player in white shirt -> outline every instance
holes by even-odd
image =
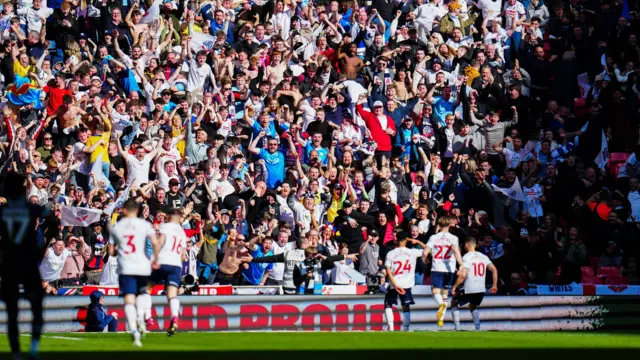
[[[438,327],[444,326],[444,315],[446,311],[448,292],[452,285],[456,271],[456,263],[462,267],[462,261],[459,246],[459,241],[457,237],[449,232],[449,228],[453,223],[453,219],[448,216],[442,216],[438,218],[437,225],[436,234],[431,236],[426,244],[427,250],[427,254],[432,252],[432,293],[435,301],[438,306],[438,310],[436,315],[437,319]]]
[[[181,281],[182,263],[187,260],[187,255],[186,251],[188,239],[184,230],[181,224],[182,217],[182,213],[181,209],[175,209],[170,216],[169,222],[160,225],[159,230],[160,235],[159,240],[161,247],[157,260],[160,266],[158,269],[153,270],[151,277],[151,281],[148,287],[149,292],[154,284],[165,283],[165,292],[169,303],[171,314],[171,321],[167,332],[169,336],[172,336],[178,328],[180,303],[177,296]]]
[[[463,258],[463,265],[458,273],[458,277],[451,290],[454,295],[451,303],[452,311],[452,316],[454,321],[455,329],[459,331],[460,325],[460,320],[459,307],[469,303],[469,307],[476,330],[480,330],[480,318],[478,309],[483,299],[486,289],[486,270],[492,271],[492,287],[488,290],[492,294],[497,293],[498,274],[497,270],[488,257],[481,253],[475,251],[477,243],[475,238],[470,237],[465,240],[465,249],[467,252]],[[464,286],[463,291],[458,294],[455,293],[457,288],[464,282]]]
[[[145,253],[146,240],[150,239],[152,243],[154,259],[158,259],[159,247],[155,231],[150,223],[137,217],[139,208],[138,204],[133,198],[124,203],[125,217],[116,224],[110,231],[109,252],[110,256],[115,256],[117,250],[118,260],[119,290],[125,304],[124,309],[129,330],[132,334],[134,346],[141,347],[141,332],[146,331],[143,319],[146,309],[151,309],[151,298],[146,289],[152,269],[152,263]],[[155,260],[153,265],[154,269],[160,266]]]
[[[412,295],[412,288],[415,284],[415,278],[416,258],[421,257],[426,260],[427,253],[427,249],[425,245],[419,241],[414,239],[409,239],[407,233],[402,232],[397,235],[397,248],[387,253],[385,261],[385,267],[390,286],[386,293],[384,302],[385,310],[385,317],[390,331],[394,331],[394,327],[393,306],[397,305],[397,300],[399,295],[403,313],[403,330],[408,331],[410,324],[410,305],[415,304]],[[407,242],[419,245],[423,249],[410,249],[406,247]]]

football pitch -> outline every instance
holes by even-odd
[[[407,356],[443,355],[448,357],[460,355],[494,359],[507,358],[514,360],[522,358],[578,360],[588,358],[610,359],[622,353],[632,355],[628,359],[636,358],[640,351],[640,333],[524,332],[333,332],[329,333],[315,332],[288,332],[268,333],[264,332],[188,333],[184,332],[168,338],[165,333],[149,333],[143,340],[143,347],[139,349],[133,348],[129,334],[97,333],[90,334],[76,333],[44,333],[41,344],[41,359],[109,359],[114,360],[131,359],[168,359],[179,360],[212,358],[239,359],[259,358],[263,359],[304,358],[343,359],[401,358]],[[9,349],[6,334],[0,334],[0,359],[7,358]],[[28,351],[30,335],[22,335],[20,339],[23,351]]]

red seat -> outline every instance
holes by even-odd
[[[599,257],[590,257],[590,264],[591,268],[596,269],[598,268],[599,264]]]
[[[613,177],[617,177],[617,175],[621,167],[623,167],[625,163],[629,156],[629,154],[628,153],[620,152],[616,152],[614,153],[610,153],[609,163],[608,164],[609,172]]]
[[[588,285],[601,285],[602,283],[602,278],[594,276],[583,276],[582,279],[582,283]]]
[[[616,267],[599,267],[596,275],[604,277],[615,276],[620,276],[621,272],[620,268]]]
[[[559,275],[557,276],[561,275],[562,271],[562,266],[558,266],[555,275]]]
[[[628,285],[630,280],[626,277],[620,276],[610,276],[606,278],[605,283],[605,284],[610,285]]]
[[[431,276],[424,276],[423,279],[423,285],[432,285],[432,280]]]
[[[583,266],[582,265],[581,270],[582,277],[591,277],[595,276],[593,268],[588,266]]]

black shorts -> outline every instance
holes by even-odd
[[[404,289],[406,294],[401,295],[394,289],[388,289],[385,295],[385,299],[384,304],[385,304],[385,308],[390,307],[397,305],[397,300],[400,296],[400,301],[402,306],[406,306],[415,304],[414,300],[412,296],[411,288],[407,288],[409,289]]]
[[[485,294],[483,293],[477,293],[465,294],[463,290],[458,296],[454,296],[454,298],[458,306],[463,306],[467,304],[468,303],[477,307],[482,303]]]
[[[19,286],[21,284],[23,285],[25,294],[40,295],[42,298],[44,295],[44,291],[42,286],[42,282],[38,268],[36,267],[13,266],[10,264],[6,264],[0,271],[0,276],[2,280],[0,284],[0,295],[4,301],[10,300],[10,301],[19,299],[20,295]]]

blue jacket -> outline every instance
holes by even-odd
[[[85,331],[90,332],[100,332],[113,320],[113,316],[107,314],[107,311],[105,307],[98,302],[104,295],[101,291],[95,291],[90,294],[91,303],[88,308]]]

